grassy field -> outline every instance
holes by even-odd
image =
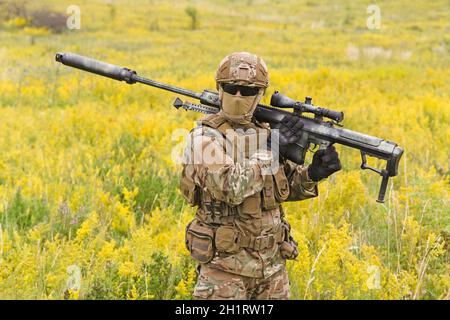
[[[33,23],[33,13],[51,11],[64,15],[72,0],[25,2],[26,14],[11,11],[11,2],[0,1],[0,6],[9,6],[0,17],[0,299],[189,299],[196,279],[195,266],[184,247],[184,227],[194,214],[194,209],[187,206],[178,190],[180,166],[172,161],[172,149],[181,142],[171,136],[179,128],[190,129],[201,115],[175,110],[172,105],[174,94],[139,85],[131,86],[59,65],[53,60],[56,51],[74,52],[135,69],[141,75],[197,91],[214,87],[214,72],[223,56],[234,51],[251,51],[264,58],[269,67],[271,85],[263,101],[267,104],[274,89],[302,101],[307,94],[319,105],[345,112],[345,127],[396,142],[405,149],[398,176],[389,185],[386,204],[375,202],[381,177],[359,169],[360,157],[356,150],[338,147],[344,170],[319,185],[320,196],[316,199],[287,204],[285,208],[300,250],[298,261],[288,262],[293,299],[450,299],[449,241],[450,237],[449,169],[450,113],[450,6],[448,0],[428,1],[375,1],[381,11],[380,29],[370,30],[367,25],[369,1],[281,1],[277,0],[161,1],[76,1],[81,13],[81,29],[58,32]],[[195,29],[186,10],[197,12]]]

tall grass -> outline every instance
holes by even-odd
[[[320,185],[320,196],[316,199],[284,205],[301,253],[298,260],[288,263],[293,299],[448,299],[450,292],[448,240],[450,232],[449,179],[450,103],[449,7],[446,1],[418,1],[413,5],[406,1],[381,2],[381,30],[366,29],[367,2],[224,1],[196,1],[198,25],[194,31],[189,29],[190,20],[185,11],[190,1],[139,1],[132,7],[124,0],[105,5],[101,2],[78,1],[82,15],[82,28],[57,34],[10,17],[0,21],[0,60],[3,66],[0,73],[0,298],[97,299],[189,299],[196,279],[195,266],[184,247],[184,228],[195,212],[185,203],[178,190],[180,167],[170,159],[172,150],[179,142],[171,137],[177,128],[190,129],[201,115],[179,111],[171,107],[175,95],[139,85],[130,86],[58,65],[54,61],[55,51],[72,51],[135,69],[141,74],[151,78],[198,91],[214,87],[214,72],[221,58],[232,51],[247,50],[261,55],[268,63],[272,84],[263,101],[268,104],[273,88],[301,100],[309,94],[318,105],[345,111],[345,127],[398,142],[405,150],[398,176],[389,184],[386,204],[375,203],[381,177],[359,170],[360,156],[355,150],[338,147],[344,169]],[[65,13],[68,3],[46,0],[46,7]],[[28,4],[30,10],[42,9],[42,2]],[[370,160],[376,167],[383,163]]]

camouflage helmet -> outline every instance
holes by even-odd
[[[219,65],[215,78],[217,87],[218,87],[220,83],[234,83],[243,85],[261,87],[266,89],[269,85],[269,78],[266,64],[263,59],[254,54],[247,52],[235,52],[226,56]]]

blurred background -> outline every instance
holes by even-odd
[[[0,299],[189,299],[196,280],[195,266],[184,246],[184,228],[195,213],[184,201],[178,189],[180,166],[172,160],[172,153],[184,145],[181,137],[173,133],[180,129],[191,129],[202,115],[175,110],[171,105],[176,95],[143,85],[128,85],[60,65],[54,61],[55,52],[73,52],[136,70],[140,75],[197,91],[215,88],[214,73],[223,56],[234,51],[248,51],[260,55],[268,65],[271,83],[263,102],[268,103],[274,89],[300,101],[311,95],[315,104],[345,112],[344,127],[393,141],[405,149],[398,176],[390,181],[386,204],[375,203],[381,177],[361,169],[358,151],[339,146],[343,170],[319,185],[319,198],[284,205],[301,253],[297,261],[288,261],[293,299],[450,299],[449,241],[450,237],[449,173],[450,109],[450,1],[280,1],[276,0],[160,1],[80,1],[0,1]],[[381,167],[381,162],[370,160],[370,164]]]

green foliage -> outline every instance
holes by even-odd
[[[190,17],[191,21],[191,29],[194,30],[197,28],[198,22],[198,13],[196,7],[192,6],[189,6],[185,8],[185,13]]]
[[[7,227],[8,232],[12,235],[14,230],[20,231],[24,231],[48,219],[50,211],[44,199],[32,199],[24,198],[21,192],[20,188],[18,188],[13,198],[4,211],[0,213],[0,220],[2,225]]]

